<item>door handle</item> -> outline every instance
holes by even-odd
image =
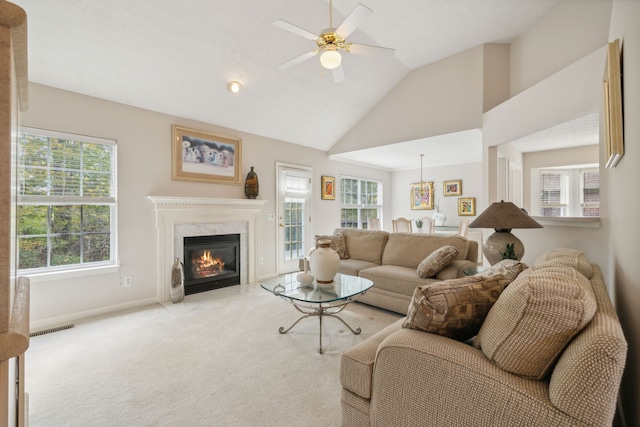
[[[280,223],[279,226],[279,227],[284,228],[285,226],[284,225]]]

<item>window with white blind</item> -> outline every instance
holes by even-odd
[[[538,195],[532,198],[532,212],[536,215],[552,217],[599,217],[599,170],[595,167],[583,167],[544,169],[536,169],[532,172],[537,179],[532,180],[533,186],[532,196]]]
[[[33,129],[24,128],[19,136],[18,159],[18,264],[20,270],[39,271],[79,269],[83,267],[115,264],[116,210],[116,142],[112,140]]]
[[[352,177],[348,177],[342,176],[340,186],[341,190],[340,194],[341,202],[341,227],[346,228],[353,228],[368,229],[368,219],[373,218],[382,219],[382,182]]]

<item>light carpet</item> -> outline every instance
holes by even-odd
[[[318,353],[318,318],[304,319],[285,335],[278,332],[280,326],[288,327],[301,316],[291,305],[254,284],[234,286],[188,296],[179,304],[159,304],[77,322],[75,328],[31,338],[26,360],[26,390],[29,395],[29,426],[339,426],[341,421],[339,371],[340,355],[345,350],[369,337],[402,316],[359,303],[351,303],[340,315],[353,327],[362,327],[362,334],[354,335],[336,319],[323,319],[323,354]]]

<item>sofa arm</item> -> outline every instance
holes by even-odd
[[[382,341],[395,332],[401,329],[405,318],[402,318],[393,323],[362,342],[343,352],[341,356],[340,369],[340,380],[342,387],[366,399],[371,397],[372,376],[373,368],[377,350]]]
[[[534,419],[536,425],[574,425],[575,421],[555,408],[549,401],[548,381],[535,381],[516,376],[500,369],[489,361],[480,350],[464,343],[437,335],[409,329],[401,329],[384,340],[378,349],[374,366],[371,405],[372,426],[407,426],[421,424],[432,426],[456,426],[465,425],[484,426],[507,425],[531,425]]]
[[[436,279],[441,280],[445,280],[459,278],[465,276],[465,271],[477,269],[477,264],[471,261],[465,260],[454,260],[451,264],[439,272],[435,277]]]

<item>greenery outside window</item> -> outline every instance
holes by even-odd
[[[35,273],[115,264],[116,210],[116,142],[112,140],[33,129],[24,128],[19,136],[18,159],[18,261],[19,269]]]
[[[346,228],[354,228],[367,229],[369,218],[381,218],[382,214],[382,182],[352,177],[347,177],[343,176],[340,183],[341,213],[341,227]]]
[[[531,194],[537,194],[538,198],[532,198],[532,211],[540,216],[555,217],[599,217],[599,170],[595,167],[584,167],[541,169],[534,170],[534,174],[538,174],[537,180],[533,179],[533,183],[538,185]]]

